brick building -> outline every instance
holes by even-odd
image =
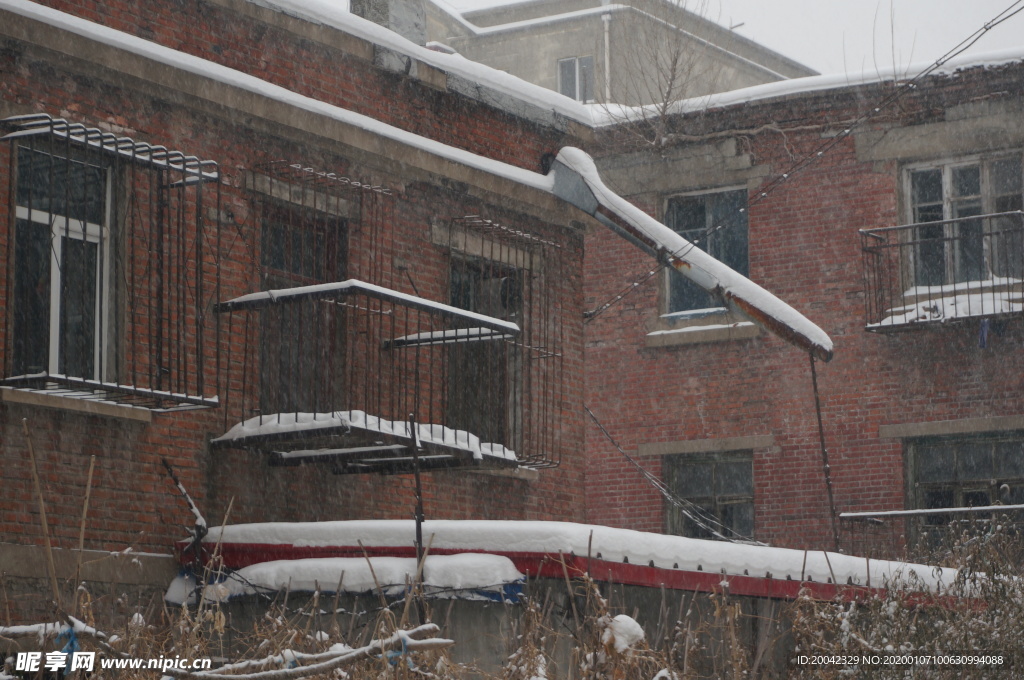
[[[727,93],[663,123],[667,144],[656,153],[628,149],[635,130],[606,127],[598,165],[609,184],[670,227],[800,309],[835,340],[835,358],[816,370],[835,513],[980,506],[1024,502],[1024,398],[1020,392],[1022,363],[1021,225],[1022,71],[1020,55],[951,66],[908,85],[882,79],[808,78]],[[594,311],[639,280],[634,292],[586,322],[587,403],[615,442],[674,489],[734,532],[785,547],[826,548],[838,541],[846,550],[893,551],[951,517],[883,518],[880,525],[844,519],[832,524],[809,359],[666,270],[649,277],[650,260],[605,231],[595,230],[586,237],[587,307]],[[694,535],[711,532],[662,499],[593,423],[588,428],[588,522]]]
[[[544,189],[539,159],[586,134],[576,104],[520,82],[448,55],[439,55],[357,16],[304,9],[300,3],[196,2],[35,3],[12,0],[0,3],[1,241],[5,273],[0,279],[0,440],[4,462],[0,531],[9,617],[36,620],[51,592],[30,448],[41,486],[59,582],[74,578],[132,585],[144,599],[162,591],[174,569],[166,555],[193,520],[163,466],[166,460],[210,523],[412,516],[411,476],[360,473],[411,471],[410,416],[423,446],[423,482],[427,516],[582,519],[582,214]],[[82,540],[87,551],[83,567],[71,552]],[[519,474],[515,459],[546,470]]]

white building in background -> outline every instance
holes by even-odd
[[[641,105],[698,96],[786,79],[814,75],[814,71],[669,0],[530,0],[461,13],[443,0],[428,0],[425,4],[428,41],[437,49],[447,49],[583,102]]]

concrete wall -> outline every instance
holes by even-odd
[[[694,646],[689,659],[690,667],[713,677],[715,668],[721,672],[727,653],[721,651],[734,641],[751,666],[758,669],[757,677],[785,677],[791,653],[787,605],[784,601],[746,597],[735,597],[612,584],[599,584],[600,595],[606,600],[608,615],[625,614],[634,618],[645,631],[645,641],[652,649],[665,650],[673,644],[677,623],[685,634],[688,628],[704,647]],[[518,636],[523,633],[523,604],[462,600],[428,599],[428,619],[441,627],[440,636],[456,641],[450,649],[451,659],[484,673],[499,674],[519,645]],[[577,677],[582,663],[578,649],[595,644],[599,634],[594,632],[594,620],[601,614],[587,598],[584,583],[573,582],[575,602],[571,602],[566,581],[542,579],[528,582],[524,595],[543,610],[545,652],[550,661],[549,678]],[[380,599],[373,594],[356,596],[346,595],[338,598],[338,608],[346,612],[362,612],[354,617],[344,614],[336,616],[322,615],[312,625],[323,631],[337,631],[346,644],[357,646],[366,642],[380,613]],[[264,617],[268,601],[251,596],[232,600],[224,607],[233,626],[239,631]],[[289,609],[296,611],[310,606],[309,594],[293,593],[288,596]],[[333,608],[334,595],[322,594],[318,609]],[[400,615],[405,609],[404,601],[391,600],[391,609]],[[418,622],[415,606],[410,608],[411,622]]]
[[[685,85],[669,91],[672,98],[694,97],[782,79],[813,74],[815,72],[697,15],[661,0],[639,1],[617,6],[601,14],[601,4],[590,0],[570,3],[530,2],[465,13],[464,20],[484,30],[468,28],[435,6],[427,6],[429,39],[449,45],[468,58],[511,73],[531,82],[557,91],[557,59],[592,55],[595,60],[595,96],[598,101],[631,105],[664,102],[665,86],[658,74],[667,54],[678,53],[685,67]],[[606,94],[606,72],[609,76],[610,98]]]

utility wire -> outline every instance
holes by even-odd
[[[720,522],[694,503],[673,493],[661,479],[642,466],[621,447],[597,418],[588,406],[584,406],[586,412],[598,427],[602,433],[627,461],[635,467],[646,481],[658,491],[661,495],[695,524],[717,538],[725,541],[763,546],[767,545],[740,534]]]
[[[749,200],[747,208],[741,209],[740,213],[747,212],[750,208],[768,197],[776,189],[788,181],[795,174],[804,170],[841,143],[863,124],[876,117],[901,97],[904,91],[915,89],[918,81],[930,75],[977,43],[986,33],[1024,10],[1024,0],[1016,1],[908,81],[898,82],[894,66],[893,80],[895,87],[891,93],[852,122],[839,133],[823,142],[811,152],[795,162],[785,171],[775,176]],[[644,274],[600,306],[584,314],[585,324],[603,313],[669,266],[667,258],[656,268]],[[681,258],[700,241],[690,243],[671,256]],[[704,239],[714,232],[731,226],[724,223],[705,229]]]

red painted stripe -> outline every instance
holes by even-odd
[[[883,593],[882,589],[744,575],[734,575],[642,565],[576,556],[530,552],[469,550],[465,549],[432,549],[431,554],[443,555],[477,552],[504,556],[510,559],[519,571],[532,578],[574,578],[589,574],[596,581],[695,592],[728,592],[734,595],[793,600],[803,592],[816,599],[831,600],[838,595],[848,600]],[[225,567],[236,569],[266,561],[343,557],[415,557],[415,548],[411,546],[383,547],[337,546],[297,546],[286,544],[225,543],[219,546],[220,561]],[[179,560],[184,564],[191,562],[187,541],[178,544]],[[204,543],[203,562],[207,564],[212,556],[212,546]]]

